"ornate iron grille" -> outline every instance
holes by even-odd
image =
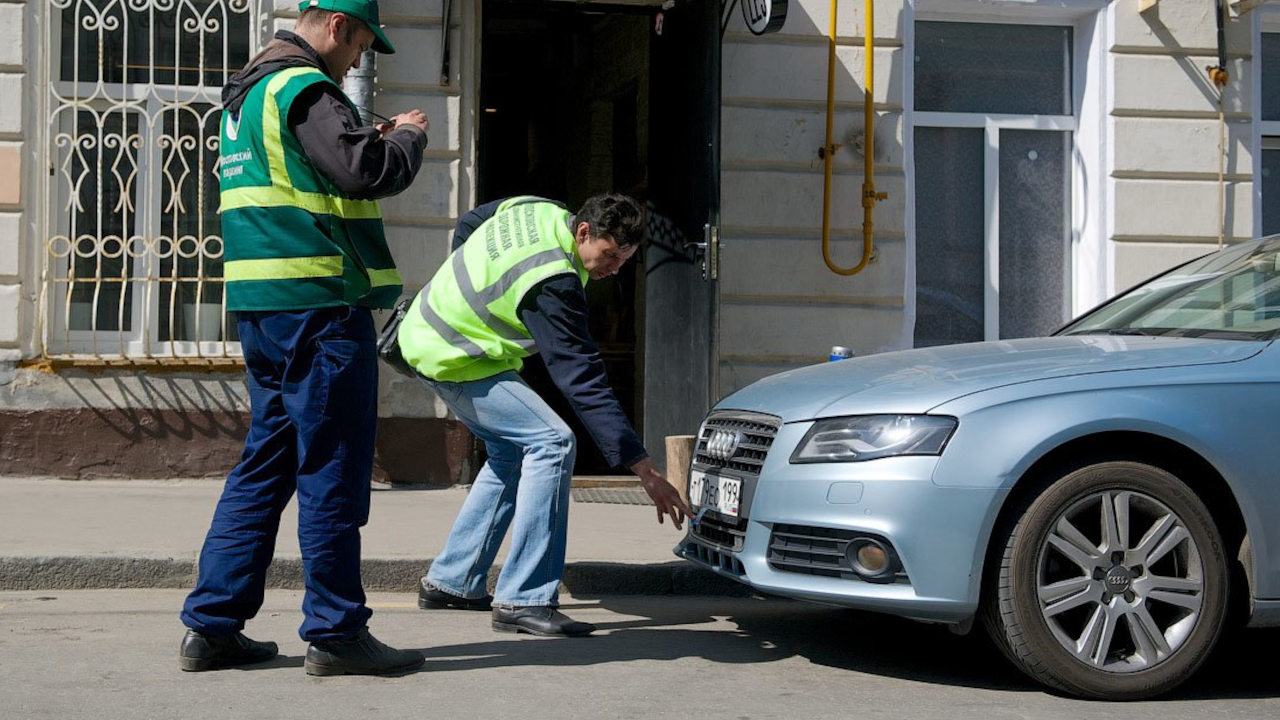
[[[136,361],[173,358],[231,358],[240,354],[234,326],[225,319],[217,172],[221,85],[255,53],[262,35],[261,0],[48,0],[40,14],[42,64],[49,77],[41,106],[46,124],[43,154],[46,166],[41,190],[44,267],[40,316],[46,356]]]

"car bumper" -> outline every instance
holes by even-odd
[[[791,465],[767,468],[755,482],[740,549],[701,535],[701,531],[692,527],[674,551],[678,556],[765,593],[937,622],[956,623],[971,618],[976,611],[982,563],[993,523],[1006,490],[940,487],[931,481],[937,457],[906,457],[836,465]],[[865,535],[888,541],[900,560],[902,572],[890,582],[861,580],[823,537]],[[795,568],[788,563],[778,541],[784,534],[815,537],[815,557],[844,567]]]

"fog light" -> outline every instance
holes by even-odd
[[[878,574],[884,571],[888,564],[888,558],[886,553],[883,548],[873,544],[867,543],[858,548],[856,555],[856,561],[859,566],[867,572],[873,574]]]
[[[898,568],[895,552],[883,542],[875,538],[867,537],[858,537],[851,540],[846,551],[846,560],[853,571],[863,579],[881,582],[892,581]]]

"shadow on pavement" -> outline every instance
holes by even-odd
[[[305,655],[299,655],[293,656],[281,654],[271,660],[256,664],[223,668],[219,669],[220,672],[231,671],[244,671],[265,670],[281,668],[303,668],[305,664]],[[381,674],[380,677],[403,677],[423,672],[428,668],[419,667],[397,672]]]
[[[1275,648],[1280,646],[1280,628],[1237,630],[1223,639],[1215,649],[1213,654],[1195,676],[1164,699],[1190,700],[1268,698],[1280,697],[1280,680],[1276,676],[1274,656]]]
[[[305,657],[301,655],[293,656],[280,654],[271,660],[267,662],[227,669],[247,670],[281,668],[302,668],[304,665]]]
[[[599,606],[637,619],[599,623],[597,636],[578,639],[507,639],[421,649],[428,657],[427,670],[440,672],[525,665],[569,666],[640,660],[669,660],[692,657],[728,664],[768,663],[798,656],[822,665],[925,682],[1008,690],[1037,690],[983,642],[950,634],[946,629],[893,618],[777,599],[721,602],[713,598],[672,597],[668,599],[612,597],[600,599]],[[723,618],[738,627],[733,632],[699,627]],[[580,603],[561,607],[568,613],[593,604]]]
[[[643,660],[668,660],[693,657],[726,664],[767,663],[795,656],[823,666],[925,683],[1016,692],[1049,692],[1010,664],[977,628],[968,636],[955,635],[942,626],[924,624],[900,618],[777,599],[722,601],[712,598],[651,598],[605,597],[598,606],[637,619],[600,623],[598,635],[577,639],[506,639],[422,649],[428,658],[427,673],[525,665],[568,666]],[[1267,657],[1280,640],[1280,630],[1255,630],[1241,633],[1224,644],[1190,681],[1160,701],[1279,697],[1280,691],[1271,663],[1251,659]],[[696,627],[724,618],[736,626],[735,632]],[[572,615],[575,608],[591,607],[595,603],[579,603],[561,608]]]

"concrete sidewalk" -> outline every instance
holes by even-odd
[[[69,481],[49,479],[0,478],[0,590],[119,588],[127,587],[186,588],[194,583],[196,560],[222,485],[222,480],[126,481]],[[611,594],[748,594],[745,588],[675,558],[671,550],[683,536],[668,523],[659,526],[654,506],[573,502],[571,506],[564,589],[576,596]],[[369,524],[363,530],[363,576],[367,590],[412,591],[434,555],[440,551],[467,492],[465,488],[429,489],[375,488]],[[283,516],[268,587],[292,589],[301,588],[300,557],[296,534],[296,505],[292,502]],[[498,559],[499,566],[507,550],[505,545]]]

